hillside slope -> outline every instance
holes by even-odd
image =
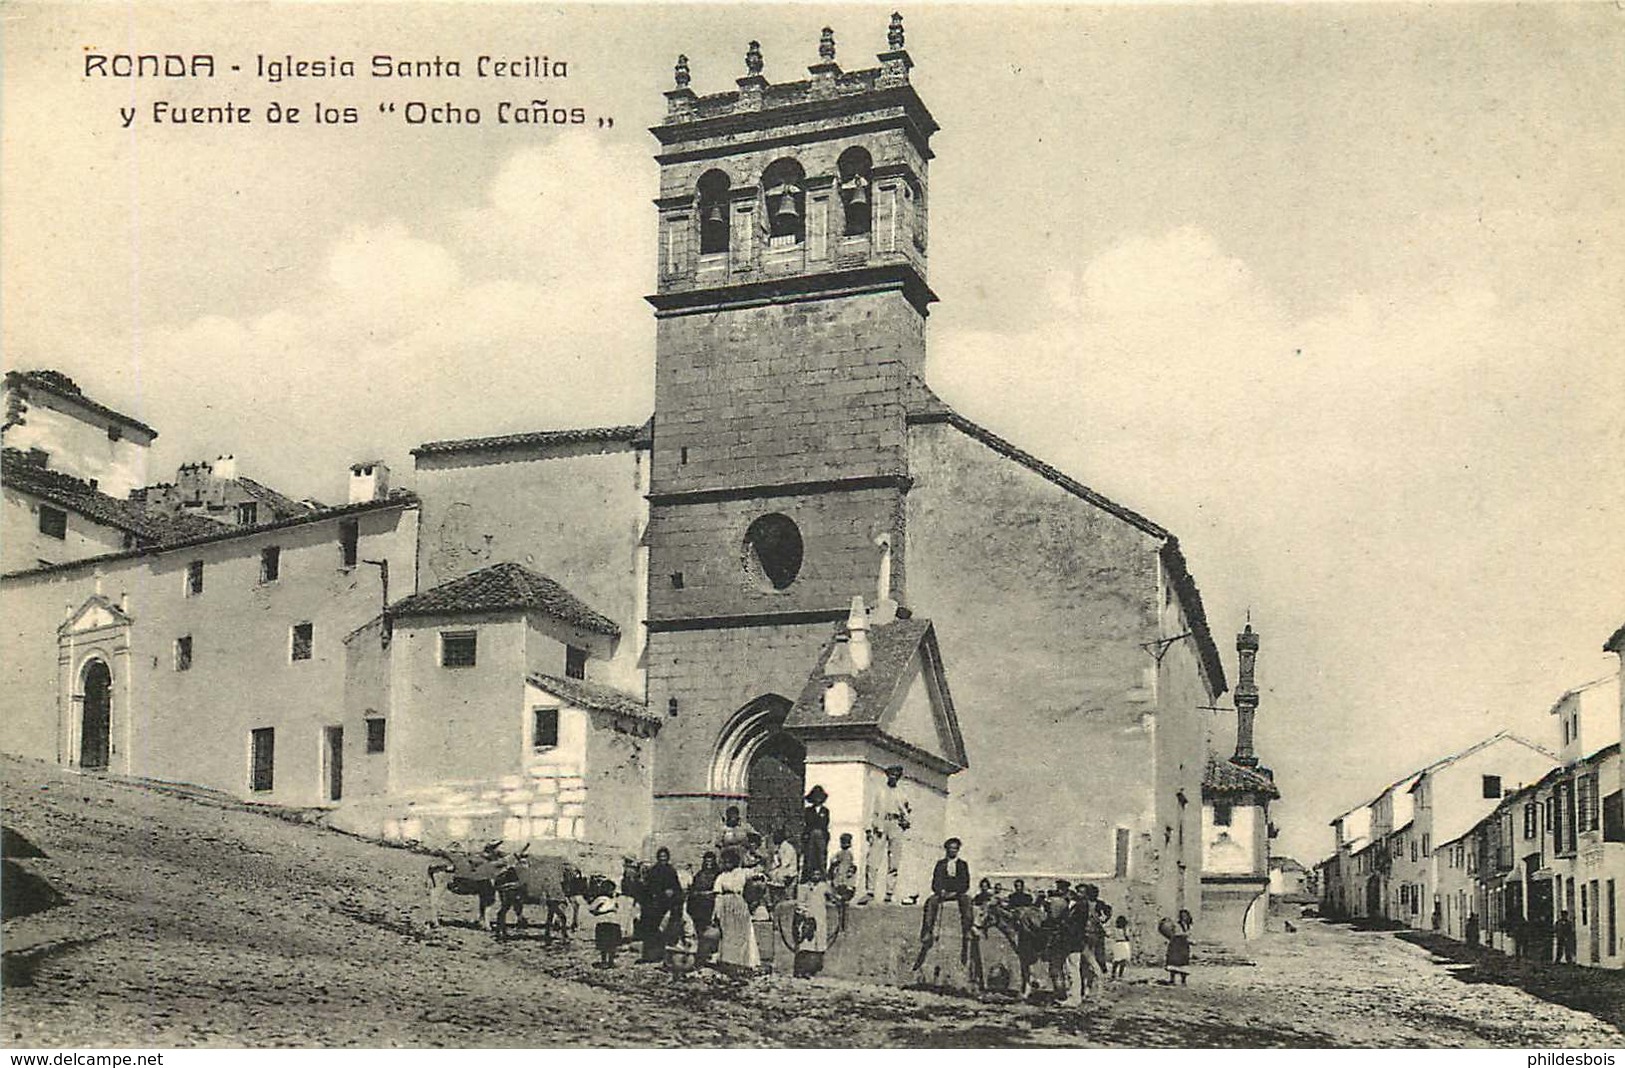
[[[467,926],[426,930],[425,858],[270,815],[221,797],[76,774],[47,764],[0,757],[0,801],[4,821],[46,854],[17,862],[64,894],[68,903],[3,923],[7,989],[0,1001],[0,1038],[12,1047],[772,1045],[864,1047],[895,1045],[1467,1045],[1580,1046],[1618,1043],[1619,1032],[1593,1018],[1504,987],[1459,982],[1418,949],[1381,934],[1357,934],[1316,924],[1256,944],[1257,967],[1199,967],[1188,989],[1150,985],[1155,969],[1137,968],[1100,1003],[1080,1013],[1041,1005],[991,1004],[921,992],[775,977],[739,982],[702,972],[675,988],[660,969],[626,963],[612,971],[595,971],[589,946],[555,949],[531,939],[502,944]],[[448,913],[471,920],[472,902],[451,898]]]

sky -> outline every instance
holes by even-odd
[[[1414,768],[1505,728],[1555,748],[1554,700],[1616,667],[1600,646],[1625,616],[1625,58],[1625,16],[1616,5],[919,6],[904,9],[915,85],[943,128],[933,142],[927,380],[958,410],[1179,535],[1233,681],[1233,636],[1249,616],[1262,635],[1258,748],[1282,787],[1278,849],[1312,863],[1331,848],[1326,822]],[[697,92],[732,90],[748,40],[759,39],[771,81],[804,78],[823,25],[835,28],[843,68],[874,66],[890,9],[866,6],[65,5],[7,4],[0,106],[0,328],[6,367],[65,370],[93,397],[157,426],[153,479],[184,462],[233,453],[243,472],[295,495],[342,500],[347,464],[382,456],[409,486],[413,445],[439,439],[644,420],[652,406],[655,146],[646,128],[660,120],[676,53],[689,55]],[[85,53],[214,53],[220,76],[210,80],[84,78]],[[356,59],[360,76],[269,82],[254,76],[257,58]],[[496,102],[537,99],[587,110],[581,127],[497,125]],[[155,125],[156,102],[251,106],[248,126]],[[563,58],[567,76],[534,81],[475,78],[477,55]],[[459,79],[371,79],[371,56],[464,61]],[[406,102],[480,108],[477,125],[407,125]],[[316,105],[356,107],[355,125],[315,124]],[[302,108],[299,125],[264,122],[271,101]]]

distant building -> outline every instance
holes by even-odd
[[[1499,805],[1506,794],[1540,778],[1555,762],[1555,753],[1508,732],[1501,732],[1471,747],[1441,759],[1389,785],[1369,803],[1334,820],[1341,862],[1331,871],[1322,892],[1328,910],[1338,915],[1380,918],[1423,929],[1433,927],[1436,911],[1442,926],[1446,903],[1439,891],[1439,868],[1434,846],[1438,841],[1454,842]]]
[[[1318,901],[1315,873],[1307,869],[1293,857],[1273,856],[1270,859],[1269,894],[1272,900],[1287,904],[1308,904]]]
[[[295,500],[239,473],[235,456],[220,456],[213,461],[185,464],[178,468],[176,482],[141,487],[131,493],[131,499],[144,505],[148,512],[162,515],[199,517],[225,526],[251,526],[278,522],[310,514],[318,509],[319,505]],[[377,464],[383,475],[382,485],[386,494],[388,488],[387,469]],[[359,478],[357,472],[362,464],[352,469],[352,479]],[[362,499],[371,499],[378,494],[369,492]]]

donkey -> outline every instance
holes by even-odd
[[[496,881],[495,889],[500,905],[496,918],[496,932],[499,940],[506,939],[508,932],[507,916],[512,911],[521,930],[528,926],[523,911],[526,904],[544,904],[547,911],[543,926],[545,940],[551,943],[556,935],[567,942],[572,925],[569,907],[571,898],[586,894],[586,879],[578,868],[563,856],[545,855],[521,857]]]
[[[1020,967],[1021,997],[1025,1000],[1031,988],[1031,972],[1033,965],[1044,959],[1053,931],[1046,925],[1043,909],[1036,905],[1011,907],[995,901],[986,908],[989,923],[1008,939],[1018,958]]]
[[[488,930],[487,912],[498,900],[498,886],[505,874],[512,871],[515,862],[512,858],[500,855],[492,856],[462,851],[454,846],[440,854],[428,865],[427,878],[432,925],[438,928],[442,923],[438,897],[443,890],[459,895],[477,897],[479,909],[477,923],[480,930]],[[445,875],[444,886],[437,876]]]

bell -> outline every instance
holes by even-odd
[[[719,202],[714,202],[705,209],[703,220],[704,224],[712,226],[726,223],[726,217],[723,205]]]
[[[868,189],[868,183],[861,179],[854,179],[848,198],[848,203],[855,207],[867,206],[869,202]]]
[[[786,193],[779,200],[773,214],[775,221],[783,221],[791,225],[800,218],[800,213],[796,205],[794,194]]]

